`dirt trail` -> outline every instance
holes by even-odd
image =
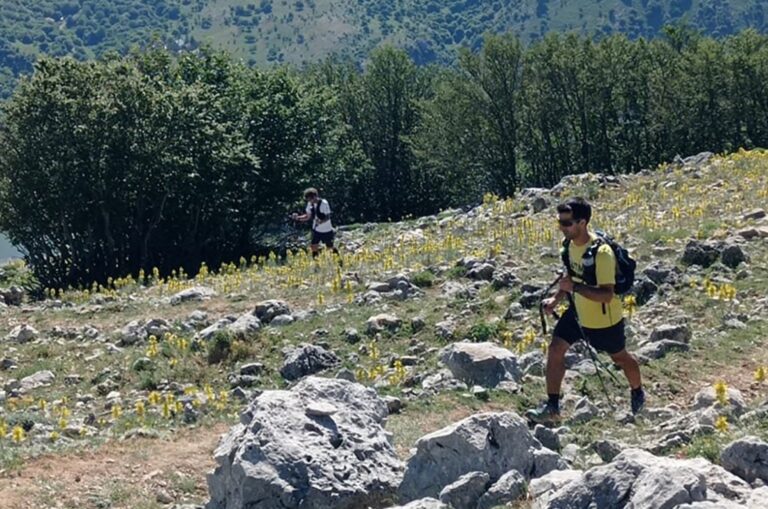
[[[111,441],[92,450],[52,454],[29,460],[19,471],[0,473],[0,509],[53,508],[109,508],[162,507],[168,503],[204,503],[207,497],[205,476],[214,466],[213,451],[221,434],[229,428],[226,424],[218,424],[212,428],[184,429],[167,439],[136,438],[124,441]]]

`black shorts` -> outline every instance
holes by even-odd
[[[325,232],[318,232],[312,229],[311,244],[313,245],[317,245],[321,243],[325,244],[328,247],[332,249],[335,235],[335,231]]]
[[[598,329],[582,328],[589,342],[596,350],[605,352],[609,354],[614,354],[619,352],[625,348],[626,342],[624,319],[622,318],[619,322],[612,326],[606,328]],[[553,332],[553,337],[558,337],[566,341],[571,345],[582,339],[576,318],[576,313],[570,306],[557,323]]]

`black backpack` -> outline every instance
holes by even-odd
[[[326,220],[330,215],[330,213],[324,213],[319,210],[323,202],[328,202],[322,198],[317,204],[313,204],[311,208],[311,216],[313,219],[316,218],[321,221]]]
[[[616,260],[616,270],[614,292],[616,294],[624,294],[630,291],[634,283],[635,279],[636,262],[629,254],[626,248],[617,243],[611,236],[600,230],[596,230],[597,239],[592,244],[585,252],[583,256],[583,273],[582,277],[585,284],[593,286],[597,284],[595,259],[598,249],[601,245],[606,244],[612,249]],[[570,268],[569,249],[568,251],[570,241],[566,239],[563,243],[563,247],[561,255],[564,264],[570,275],[574,275]]]

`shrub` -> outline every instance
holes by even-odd
[[[497,330],[496,326],[490,324],[484,323],[475,323],[470,329],[468,334],[470,338],[473,342],[484,342],[489,340],[496,335]]]
[[[411,280],[412,284],[421,288],[429,287],[433,287],[435,277],[433,273],[429,271],[425,270],[418,273],[413,276]]]
[[[216,364],[221,362],[228,358],[232,350],[232,339],[229,333],[225,331],[217,331],[209,342],[207,359],[209,364]]]
[[[234,341],[231,345],[230,360],[234,362],[243,361],[250,359],[255,357],[255,352],[254,345],[246,341],[240,340]]]

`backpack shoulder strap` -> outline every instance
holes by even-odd
[[[570,240],[566,239],[562,241],[561,254],[561,258],[564,266],[569,276],[573,276],[573,272],[570,266],[570,256],[569,252]]]

